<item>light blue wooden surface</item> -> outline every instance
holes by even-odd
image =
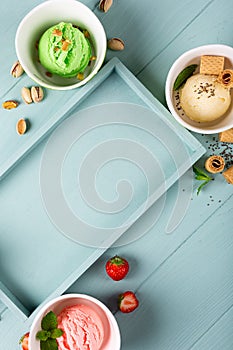
[[[168,192],[164,210],[155,225],[141,238],[130,244],[110,249],[73,284],[68,291],[88,293],[97,297],[106,303],[115,314],[122,332],[122,349],[175,350],[203,350],[233,349],[232,328],[233,315],[232,310],[233,301],[232,264],[233,247],[232,224],[233,187],[227,184],[221,176],[216,176],[214,181],[209,184],[197,198],[196,193],[197,183],[193,182],[193,194],[187,211],[179,226],[170,235],[166,234],[166,227],[169,216],[174,206],[178,188],[176,183]],[[108,36],[119,36],[125,40],[126,48],[121,53],[108,52],[107,60],[116,55],[144,84],[160,101],[164,103],[164,85],[167,73],[173,61],[186,50],[199,45],[211,43],[221,43],[233,45],[232,22],[233,2],[229,0],[198,1],[194,2],[186,0],[177,3],[170,0],[159,2],[152,0],[141,2],[133,0],[115,0],[111,10],[106,14],[100,13],[95,0],[83,1],[97,14],[104,26]],[[36,281],[41,277],[38,273],[28,274],[20,268],[35,261],[39,264],[43,246],[40,234],[48,219],[41,204],[38,179],[41,158],[45,143],[42,143],[27,156],[0,184],[0,213],[1,235],[6,235],[0,246],[0,270],[1,278],[8,282],[17,295],[23,294],[20,288],[21,275],[28,280],[34,292],[22,297],[25,304],[32,306],[36,301]],[[1,60],[0,71],[1,75],[0,92],[1,102],[10,95],[10,91],[16,91],[20,83],[9,76],[9,69],[15,58],[14,37],[17,26],[23,16],[40,1],[25,1],[20,5],[15,0],[10,0],[7,6],[1,3],[1,45],[4,56]],[[19,337],[23,332],[28,330],[28,325],[19,320],[2,302],[0,308],[1,317],[0,326],[0,349],[16,350]],[[115,283],[108,279],[103,271],[106,259],[116,253],[124,255],[129,259],[131,270],[127,278],[119,283]],[[127,315],[122,314],[117,310],[115,301],[118,294],[127,289],[135,290],[140,301],[140,306],[134,313]],[[75,260],[78,248],[52,228],[48,235],[47,247],[54,255],[52,240],[58,240],[72,256],[72,272],[80,262]],[[214,146],[216,152],[223,152],[216,147],[216,135],[196,136],[207,149],[207,154],[198,162],[201,167]],[[36,232],[33,250],[26,251],[27,235],[31,232]],[[9,256],[10,246],[14,246],[15,256]],[[17,269],[18,280],[9,280],[9,276],[14,276]],[[20,262],[17,266],[7,263],[15,259]],[[31,84],[30,79],[23,77],[25,84]],[[156,209],[152,207],[149,215],[153,215]],[[48,280],[44,292],[50,288]],[[62,278],[57,270],[57,279]],[[61,93],[62,99],[66,99],[65,95]]]

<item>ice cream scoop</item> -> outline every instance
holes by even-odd
[[[41,37],[39,41],[38,50],[40,63],[50,72],[65,77],[72,77],[84,71],[88,64],[92,55],[92,51],[90,43],[82,31],[75,27],[70,23],[61,22],[47,29]]]
[[[75,350],[100,350],[104,337],[104,328],[101,320],[99,316],[93,309],[86,305],[78,304],[66,307],[58,316],[58,327],[62,329],[64,333],[61,337],[57,338],[57,341],[59,350],[68,350],[66,349]]]
[[[231,103],[231,99],[230,90],[221,85],[217,80],[217,77],[212,75],[197,74],[192,76],[188,79],[183,87],[180,91],[180,103],[186,115],[191,119],[198,122],[209,122],[217,119],[224,115],[228,109]]]

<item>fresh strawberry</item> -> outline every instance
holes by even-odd
[[[28,332],[22,336],[19,343],[21,344],[22,348],[22,350],[27,350],[29,349],[28,344],[29,332]]]
[[[105,267],[106,269],[106,271],[109,277],[116,281],[122,280],[127,274],[129,270],[129,265],[126,259],[123,258],[116,255],[108,260]]]
[[[138,307],[139,303],[139,302],[134,292],[130,291],[127,291],[119,295],[118,300],[118,305],[121,312],[125,313],[129,313],[133,311]]]

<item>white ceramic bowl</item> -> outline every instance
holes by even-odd
[[[104,60],[106,53],[106,35],[102,25],[93,12],[85,5],[75,0],[48,0],[37,6],[28,13],[21,22],[17,30],[15,40],[16,54],[21,64],[28,76],[38,84],[45,87],[58,90],[69,90],[83,85],[89,81],[99,70]],[[71,23],[77,25],[86,30],[90,33],[90,40],[97,58],[85,71],[85,79],[80,81],[76,77],[72,78],[66,78],[53,75],[50,77],[46,75],[46,70],[41,65],[38,60],[38,53],[36,48],[36,44],[44,32],[50,27],[62,21]]]
[[[66,307],[71,305],[80,304],[88,306],[95,312],[98,314],[103,324],[104,332],[105,336],[100,350],[120,350],[121,343],[121,339],[119,329],[116,320],[113,315],[107,307],[101,302],[95,298],[88,295],[80,294],[65,294],[50,301],[41,308],[34,319],[30,329],[29,342],[29,350],[40,350],[40,342],[36,339],[36,335],[39,330],[41,330],[41,320],[49,311],[53,311],[57,315]]]
[[[206,123],[201,123],[193,121],[185,115],[183,111],[177,109],[176,104],[177,103],[173,89],[174,82],[179,73],[186,67],[191,64],[198,64],[200,67],[200,59],[202,55],[208,55],[225,56],[225,68],[229,68],[233,69],[233,48],[225,45],[219,45],[207,45],[198,47],[190,50],[181,55],[173,64],[169,72],[167,77],[165,90],[166,100],[169,109],[171,113],[179,123],[189,130],[199,133],[208,134],[212,134],[220,132],[228,129],[233,127],[233,102],[230,107],[224,116],[214,121]],[[233,101],[233,94],[231,88],[232,99]]]

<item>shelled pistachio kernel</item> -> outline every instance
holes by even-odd
[[[20,77],[24,72],[23,68],[22,67],[22,66],[18,60],[13,64],[13,65],[10,71],[11,75],[16,78]]]
[[[84,74],[82,73],[78,73],[77,78],[77,79],[82,80],[84,79]]]
[[[83,29],[83,33],[85,37],[86,38],[90,38],[90,33],[85,29],[84,31]]]
[[[32,98],[30,89],[26,87],[23,87],[21,90],[21,96],[23,100],[26,104],[28,104],[32,103]]]
[[[110,50],[119,51],[125,50],[124,49],[125,45],[122,39],[118,38],[112,38],[108,40],[107,45]]]
[[[109,10],[113,3],[113,0],[100,0],[99,7],[101,11],[106,12]]]
[[[43,90],[42,87],[38,86],[33,86],[31,89],[31,95],[33,102],[37,103],[42,101],[44,96]]]
[[[13,100],[8,100],[2,103],[2,107],[5,109],[10,110],[17,107],[19,103],[17,101]]]
[[[16,129],[18,134],[21,135],[25,134],[25,133],[27,129],[27,124],[25,120],[26,119],[20,118],[22,119],[19,119],[16,125]]]
[[[98,58],[95,56],[91,56],[90,59],[90,61],[94,61]]]

